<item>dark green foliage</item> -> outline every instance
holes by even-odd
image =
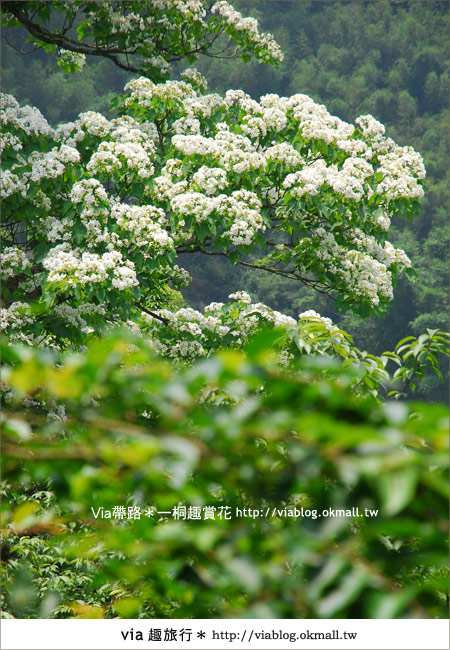
[[[25,55],[21,54],[10,47],[3,45],[2,52],[2,90],[14,95],[23,103],[28,103],[38,108],[52,124],[70,121],[76,119],[79,113],[88,110],[94,110],[108,115],[110,102],[114,96],[123,91],[123,87],[130,75],[104,60],[93,61],[78,73],[66,74],[56,66],[54,56],[41,50]],[[24,39],[23,31],[9,33],[9,39],[18,47]],[[28,50],[33,49],[29,45]]]

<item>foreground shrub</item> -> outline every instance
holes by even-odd
[[[14,617],[229,617],[334,618],[445,617],[447,576],[447,409],[438,405],[379,403],[370,395],[354,396],[352,370],[327,357],[306,357],[288,372],[274,363],[272,350],[277,330],[250,340],[244,351],[222,351],[182,371],[154,357],[142,338],[120,332],[90,346],[86,352],[57,360],[49,351],[7,347],[4,354],[7,405],[3,438],[4,464],[4,611]],[[352,511],[343,517],[318,516],[328,509]],[[101,507],[116,513],[110,519],[93,516]],[[140,508],[141,518],[128,519],[128,508]],[[186,517],[173,517],[174,507],[186,506]],[[303,509],[304,516],[289,516],[285,510]],[[376,516],[353,516],[359,512],[378,511]],[[151,507],[170,514],[145,514]],[[213,519],[205,518],[205,507],[212,507]]]

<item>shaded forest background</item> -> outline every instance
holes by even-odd
[[[197,254],[182,258],[181,264],[191,272],[194,281],[184,294],[189,305],[200,308],[214,300],[225,300],[229,293],[238,289],[249,291],[253,297],[293,317],[310,308],[330,317],[353,336],[357,345],[378,354],[393,347],[399,339],[409,334],[419,334],[427,328],[448,329],[448,104],[449,94],[448,1],[374,2],[315,2],[268,0],[246,0],[233,5],[239,10],[258,19],[263,30],[272,32],[285,53],[284,63],[277,69],[262,65],[210,59],[199,61],[195,66],[207,76],[210,91],[223,93],[230,88],[240,88],[256,99],[267,92],[282,95],[303,93],[326,105],[331,113],[351,123],[358,115],[369,113],[385,124],[387,135],[402,145],[411,145],[423,155],[427,171],[427,186],[421,217],[410,223],[401,218],[393,221],[392,242],[406,251],[419,275],[414,284],[402,279],[396,288],[394,302],[385,319],[362,320],[350,314],[337,314],[330,299],[289,280],[232,266],[224,258],[212,258]],[[90,60],[81,73],[66,75],[55,67],[55,59],[40,50],[25,55],[7,44],[17,45],[24,42],[23,32],[3,33],[2,90],[12,94],[21,102],[37,106],[52,124],[74,120],[81,111],[95,110],[111,116],[108,102],[122,90],[130,75],[104,60]],[[421,398],[447,400],[447,387],[431,377],[422,389]]]

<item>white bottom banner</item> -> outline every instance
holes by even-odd
[[[92,620],[82,619],[58,620],[14,620],[4,619],[1,626],[2,632],[1,648],[5,650],[100,650],[157,648],[164,650],[210,650],[247,648],[251,650],[283,650],[289,648],[316,650],[334,649],[375,650],[449,650],[449,628],[447,620],[406,619],[393,620],[363,619],[324,620],[320,619],[163,619],[131,619]]]

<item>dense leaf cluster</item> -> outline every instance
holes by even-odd
[[[290,373],[274,365],[271,349],[279,332],[268,332],[253,340],[244,352],[223,352],[186,370],[177,371],[154,358],[142,340],[120,333],[95,344],[82,356],[67,356],[61,366],[48,352],[6,348],[4,357],[12,365],[5,375],[12,389],[7,409],[3,448],[7,473],[4,504],[6,611],[15,617],[235,617],[445,617],[447,502],[448,441],[444,407],[415,405],[416,415],[399,403],[380,405],[369,395],[356,399],[351,391],[352,370],[339,368],[331,357],[305,359]],[[136,506],[171,512],[179,506],[215,508],[215,519],[176,519],[170,513],[130,520],[93,518],[99,507]],[[272,515],[274,509],[302,509],[310,516]],[[317,516],[328,509],[345,509],[347,516]],[[42,412],[42,400],[53,400],[52,418]],[[352,508],[378,510],[377,516],[357,516]],[[236,515],[236,508],[258,511],[257,518]],[[230,507],[231,519],[218,516],[222,507]],[[22,400],[24,395],[33,395],[25,413]]]

